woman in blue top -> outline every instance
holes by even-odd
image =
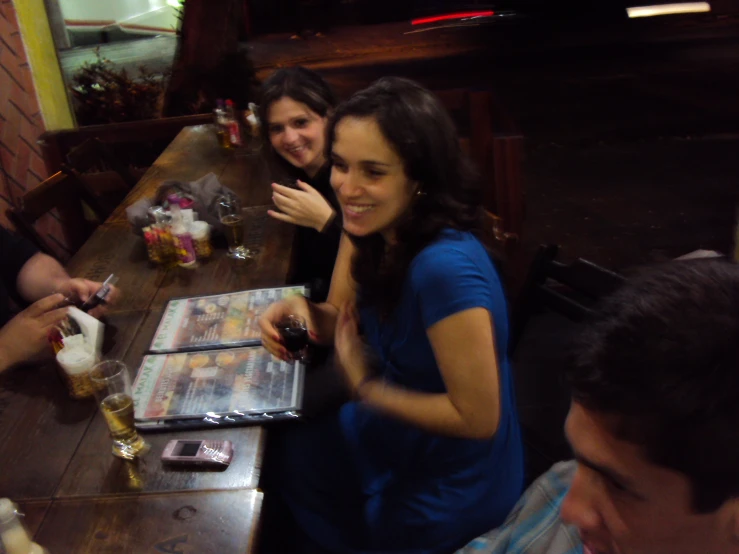
[[[342,211],[344,229],[327,302],[318,305],[297,297],[271,306],[261,320],[264,345],[279,358],[287,355],[274,325],[287,312],[305,316],[313,341],[335,345],[336,362],[354,398],[337,411],[295,427],[282,437],[278,472],[279,489],[303,531],[324,550],[339,553],[360,552],[449,553],[476,535],[502,523],[521,493],[523,480],[522,451],[507,350],[508,330],[506,302],[499,277],[484,247],[475,237],[480,213],[480,191],[471,178],[450,118],[433,94],[410,80],[385,77],[339,106],[328,126],[329,156],[332,162],[331,182]]]

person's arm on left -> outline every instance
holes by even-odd
[[[0,373],[17,364],[28,361],[48,347],[48,333],[62,320],[66,317],[68,308],[58,306],[64,297],[60,294],[54,294],[45,297],[32,304],[3,325],[0,329]]]
[[[16,289],[19,295],[25,300],[32,303],[56,293],[61,293],[75,298],[83,302],[96,293],[103,284],[80,278],[72,278],[58,261],[44,253],[37,253],[24,264],[18,274],[16,281]],[[119,295],[119,290],[112,286],[111,292],[106,300],[107,304],[115,303]],[[98,317],[104,313],[105,305],[101,305],[90,312],[93,316]]]
[[[433,394],[408,390],[373,377],[364,352],[364,345],[358,334],[356,315],[351,308],[343,308],[339,317],[336,334],[336,349],[339,365],[343,370],[350,388],[362,402],[381,412],[433,433],[464,438],[484,439],[492,437],[496,433],[500,418],[500,395],[498,367],[491,314],[485,308],[471,308],[446,317],[427,329],[427,334],[447,390],[445,394]]]

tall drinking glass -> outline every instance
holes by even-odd
[[[252,257],[252,253],[244,245],[244,222],[243,208],[239,199],[231,194],[218,197],[217,204],[218,215],[220,221],[223,225],[228,243],[228,256],[233,259],[242,260],[248,259]]]
[[[123,362],[115,360],[108,360],[95,365],[90,375],[93,390],[100,409],[107,423],[113,443],[112,454],[123,459],[131,460],[147,449],[147,445],[138,434],[134,424],[134,406],[128,369]]]

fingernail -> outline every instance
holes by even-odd
[[[308,332],[310,338],[315,339],[317,338],[317,334],[315,332],[311,331]]]

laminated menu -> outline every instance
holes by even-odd
[[[307,288],[303,286],[286,287],[252,290],[214,295],[172,299],[168,302],[150,347],[150,353],[169,353],[232,347],[258,345],[260,341],[259,317],[270,304],[293,295],[307,295]]]
[[[299,410],[302,398],[303,365],[299,362],[285,362],[274,358],[261,346],[184,353],[148,355],[144,357],[133,387],[136,420],[139,427],[141,422],[194,419],[214,423],[238,422],[252,415],[265,415]]]

